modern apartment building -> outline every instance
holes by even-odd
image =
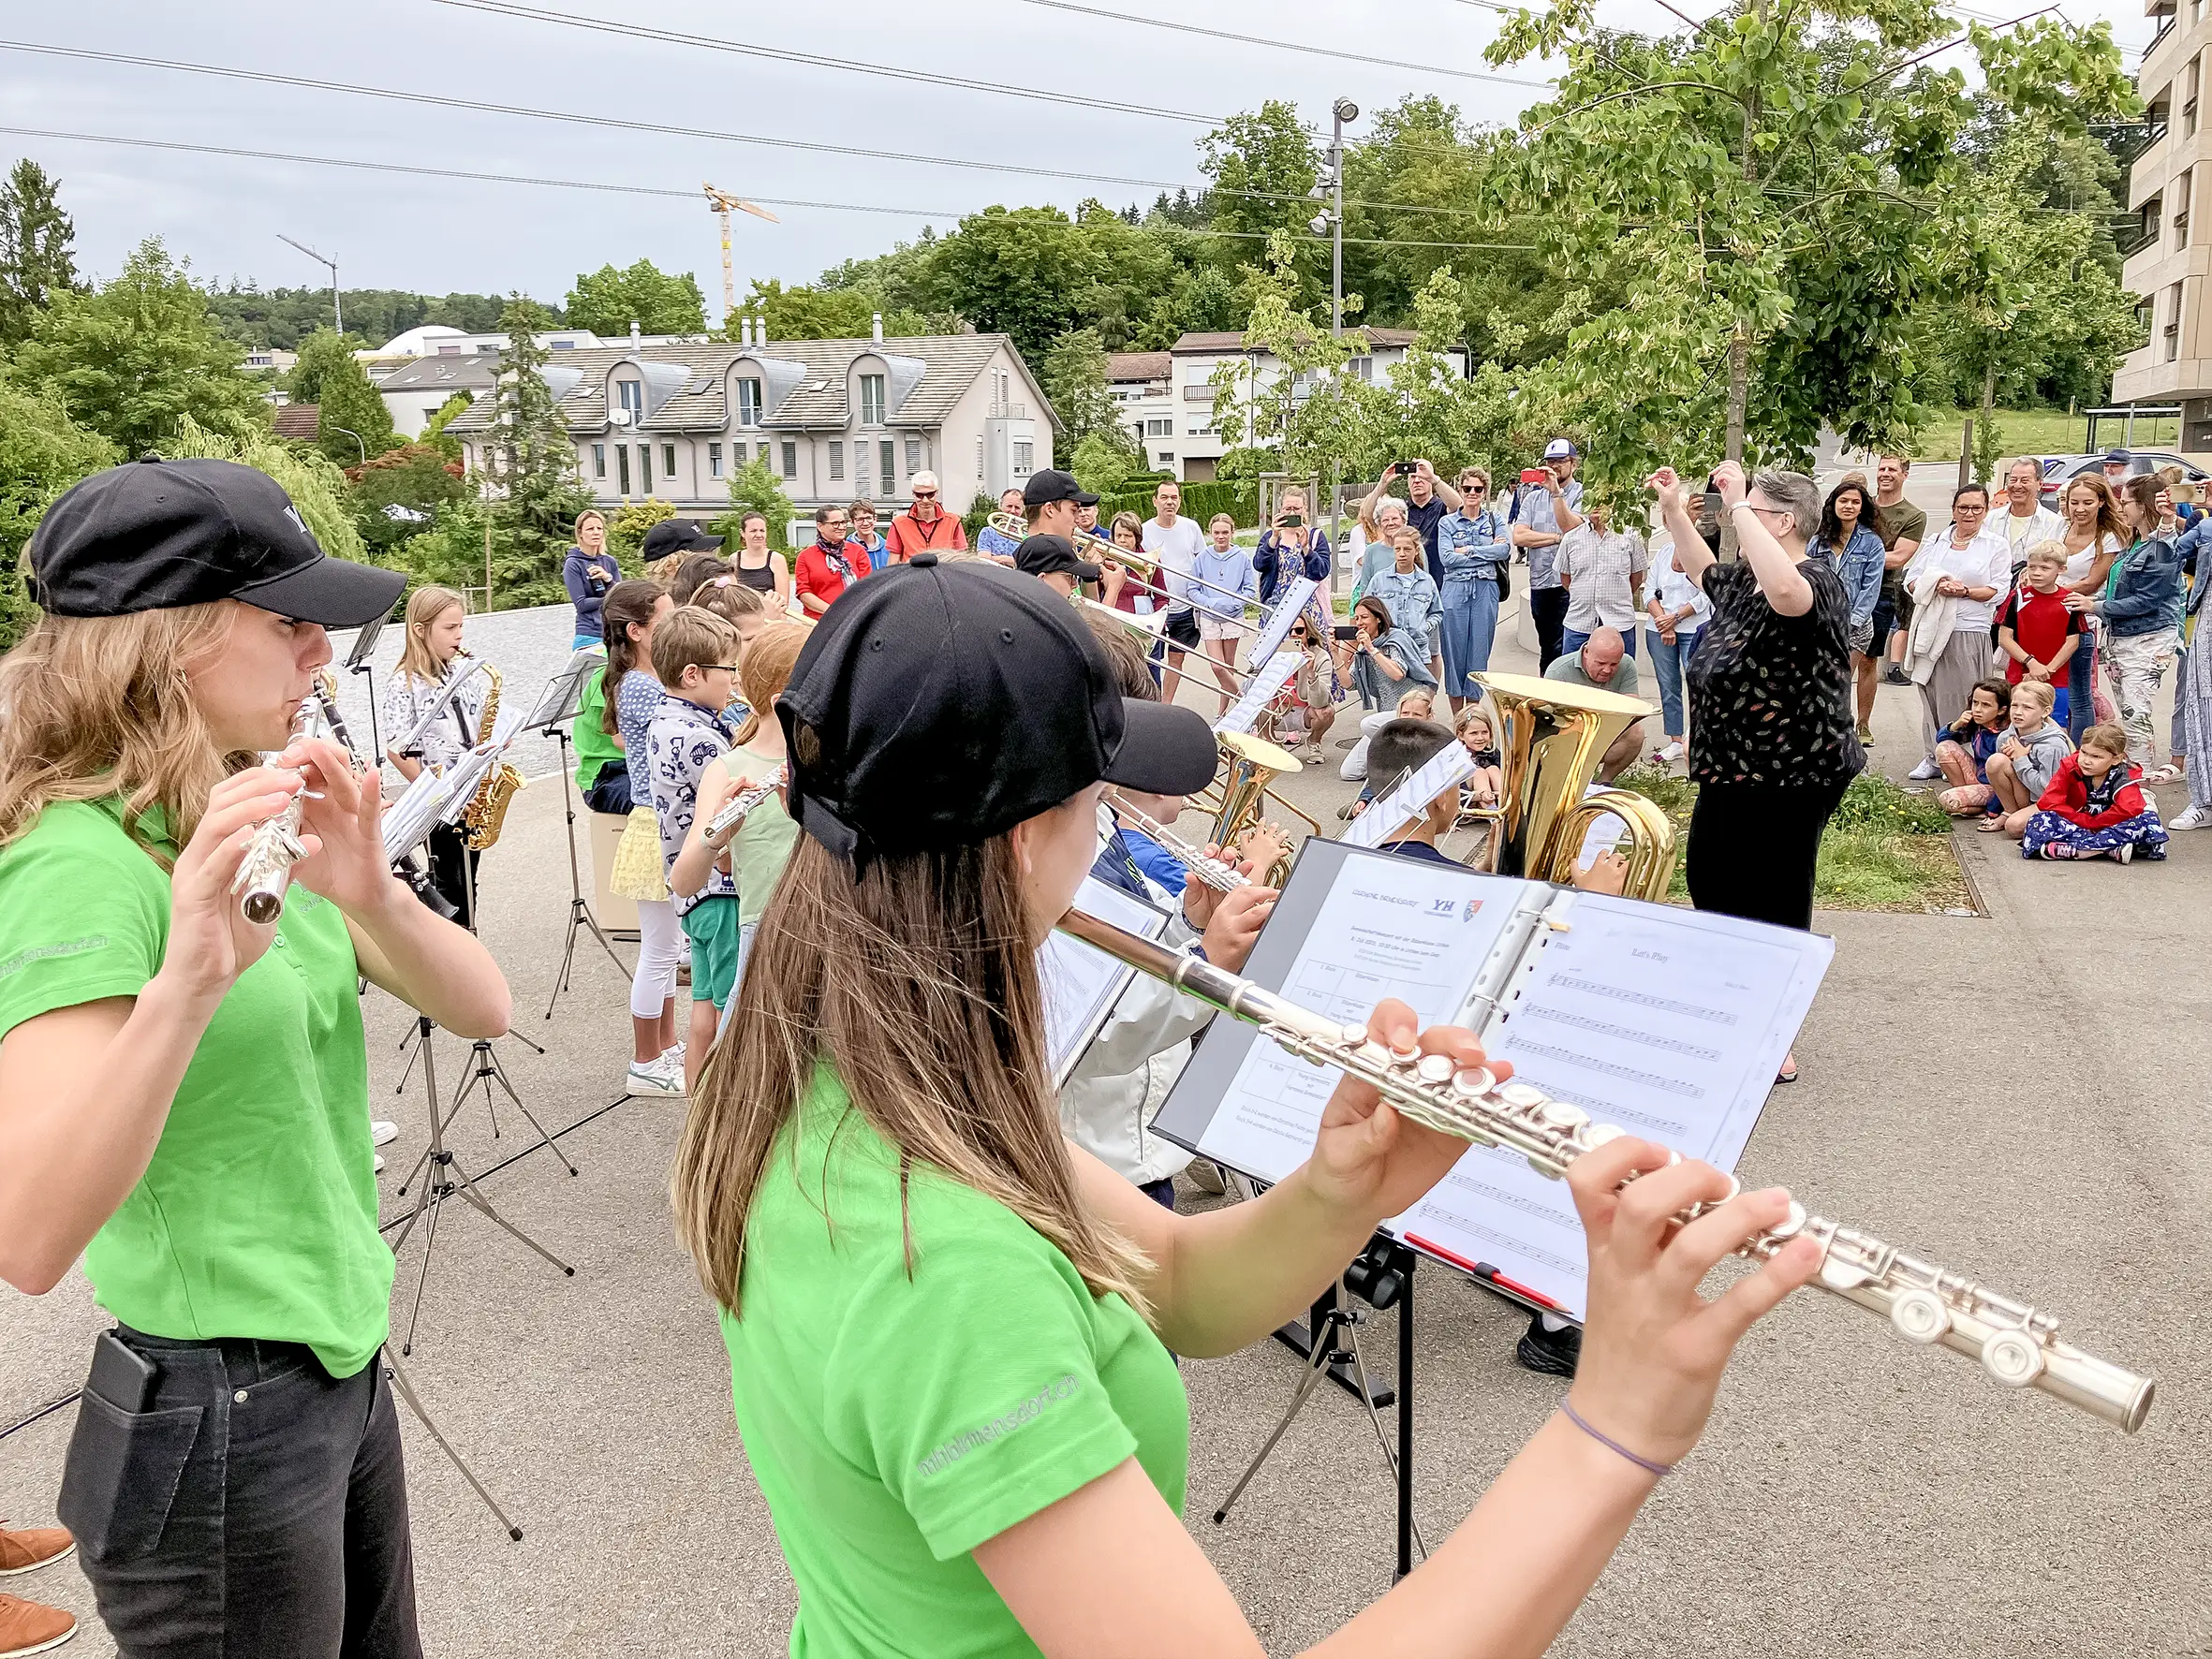
[[[2146,12],[2159,30],[2144,54],[2137,80],[2148,115],[2148,140],[2131,164],[2127,205],[2134,222],[2123,230],[2123,284],[2141,297],[2146,343],[2124,358],[2114,380],[2115,403],[2181,405],[2183,450],[2212,454],[2212,287],[2207,285],[2212,220],[2193,210],[2212,190],[2212,132],[2204,105],[2212,61],[2212,0],[2146,0]]]

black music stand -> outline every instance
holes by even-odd
[[[593,670],[604,667],[604,655],[582,649],[573,654],[568,666],[549,683],[524,724],[525,729],[537,729],[558,742],[571,893],[562,962],[546,1009],[545,1019],[551,1020],[559,995],[569,989],[574,956],[580,932],[589,931],[620,972],[627,972],[582,891],[580,863],[574,837],[575,812],[569,764],[570,740],[566,725],[577,716],[583,688]]]
[[[376,646],[391,613],[388,611],[361,627],[344,666],[347,673],[366,677],[372,735],[372,753],[369,763],[370,771],[381,780],[383,758],[379,727],[379,717],[374,685],[372,657]]]

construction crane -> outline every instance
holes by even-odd
[[[727,334],[735,308],[734,284],[731,247],[730,211],[734,209],[774,223],[780,223],[773,213],[752,202],[736,197],[708,183],[703,185],[704,192],[720,223],[723,298],[724,301],[723,329]]]
[[[324,256],[301,242],[281,233],[277,233],[280,239],[316,261],[327,267],[330,272],[336,331],[343,335],[342,303],[338,284],[338,267],[333,257]]]

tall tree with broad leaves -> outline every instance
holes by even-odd
[[[1046,349],[1037,366],[1040,385],[1072,444],[1099,432],[1113,432],[1121,427],[1121,414],[1110,392],[1107,378],[1107,354],[1095,329],[1085,328],[1064,333]]]
[[[399,445],[388,405],[353,354],[354,337],[321,329],[305,339],[288,384],[288,394],[293,401],[318,404],[318,447],[329,459],[343,467],[360,466]]]
[[[1533,372],[1543,394],[1585,439],[1595,482],[1624,486],[1663,460],[1696,465],[1719,455],[1806,462],[1823,423],[1862,447],[1900,440],[1918,423],[1915,314],[1953,287],[1996,233],[1982,201],[1990,182],[1973,172],[1958,142],[1974,113],[1964,73],[1941,60],[1974,59],[1990,95],[2010,111],[2039,113],[2062,132],[2131,110],[2136,103],[2105,24],[2076,28],[2047,17],[1999,32],[1972,23],[1962,34],[1933,0],[1738,0],[1687,31],[1652,39],[1599,26],[1593,0],[1556,0],[1545,9],[1512,12],[1488,53],[1495,64],[1538,54],[1565,61],[1555,99],[1526,111],[1485,184],[1497,215],[1518,214],[1552,266],[1610,290],[1611,303],[1583,302],[1561,352]]]
[[[572,539],[574,519],[594,502],[579,475],[575,448],[544,373],[552,354],[536,337],[547,324],[543,310],[517,294],[500,316],[500,330],[510,337],[492,390],[493,417],[484,446],[491,463],[485,473],[491,536],[488,609],[552,603],[562,595],[560,566]]]
[[[78,288],[72,254],[74,231],[70,217],[58,204],[58,184],[36,162],[25,156],[18,161],[0,186],[0,346],[10,346],[28,337],[37,316],[49,309],[55,295]]]
[[[641,258],[624,270],[608,263],[594,273],[580,273],[563,306],[571,327],[590,330],[604,338],[614,339],[627,335],[634,321],[644,334],[696,334],[705,332],[703,296],[694,274],[662,272],[649,259]]]
[[[238,437],[267,429],[270,412],[260,387],[242,372],[243,350],[214,327],[204,295],[191,283],[185,263],[172,259],[158,239],[149,239],[131,253],[120,272],[93,294],[56,291],[14,355],[18,383],[51,389],[76,422],[102,435],[132,456],[159,448],[179,433],[187,418],[213,431]]]

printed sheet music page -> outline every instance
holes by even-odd
[[[1521,1079],[1607,1123],[1733,1171],[1833,955],[1833,940],[1818,935],[1674,907],[1585,894],[1575,902],[1569,932],[1540,934],[1492,1041],[1495,1055],[1512,1062]],[[1474,1146],[1427,1198],[1394,1225],[1409,1241],[1462,1265],[1486,1264],[1508,1280],[1580,1318],[1584,1313],[1586,1260],[1582,1230],[1565,1184],[1536,1174],[1518,1154]]]
[[[1346,857],[1279,986],[1288,1000],[1343,1023],[1364,1022],[1379,1001],[1390,996],[1411,1005],[1423,1027],[1445,1020],[1465,1003],[1488,954],[1504,929],[1521,883],[1386,855]],[[1339,1074],[1296,1058],[1249,1029],[1217,1021],[1207,1042],[1242,1039],[1246,1049],[1199,1150],[1236,1169],[1265,1180],[1277,1181],[1305,1160],[1312,1148],[1323,1109]]]

